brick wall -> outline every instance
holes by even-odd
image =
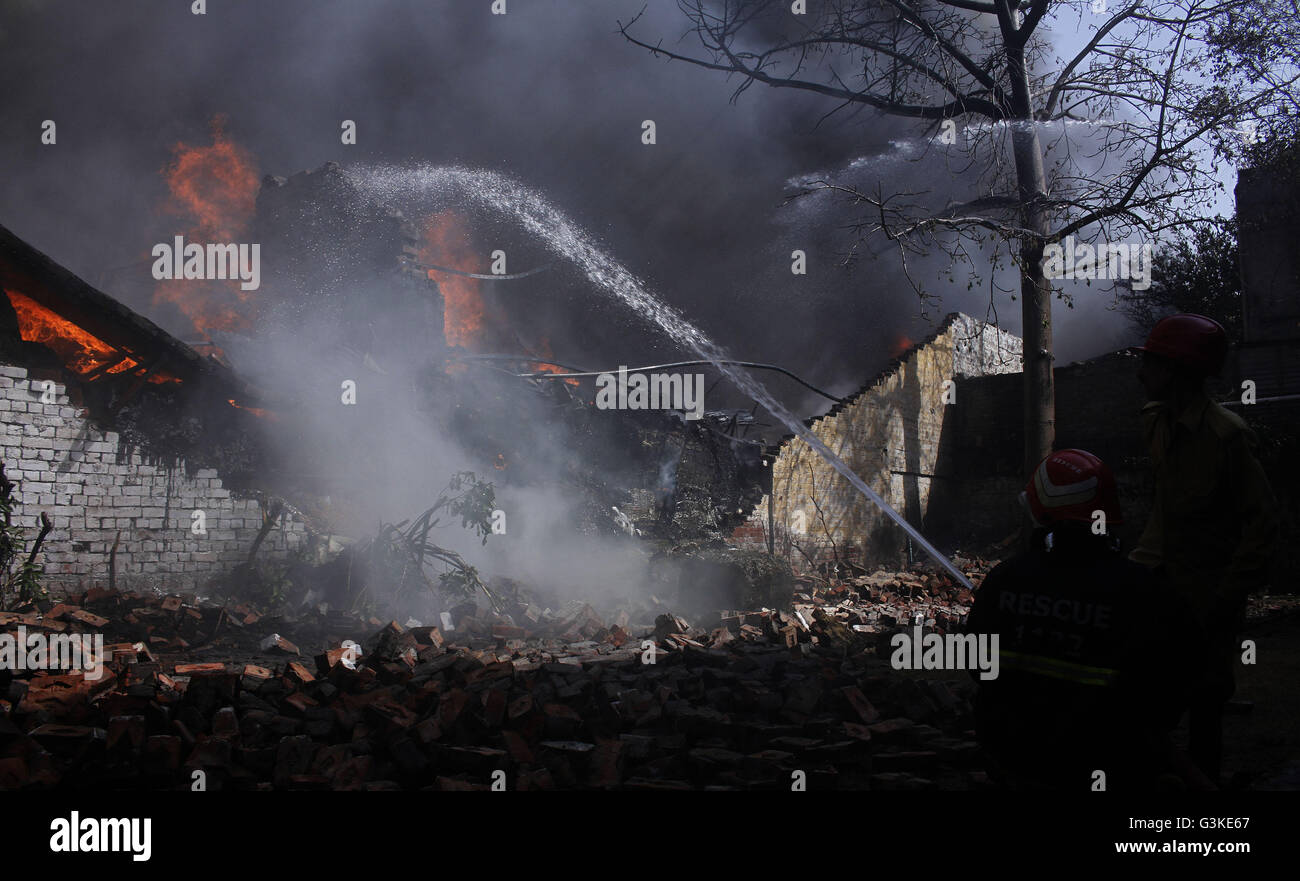
[[[17,484],[16,523],[27,528],[33,538],[40,513],[47,512],[55,528],[47,537],[40,557],[50,589],[108,583],[109,553],[117,533],[121,533],[117,557],[117,583],[123,587],[156,587],[166,590],[194,590],[213,575],[245,560],[263,519],[258,500],[234,498],[214,470],[198,470],[186,476],[183,463],[172,467],[145,462],[139,452],[122,450],[117,433],[99,431],[70,400],[65,386],[56,382],[48,395],[44,378],[30,377],[26,368],[0,365],[0,453],[9,479]],[[301,521],[287,514],[260,547],[258,559],[281,557],[304,544],[308,533]],[[206,535],[193,534],[192,511],[204,511]]]
[[[1020,370],[1020,339],[969,317],[955,313],[926,341],[909,351],[898,363],[862,391],[811,424],[811,431],[841,458],[887,502],[925,533],[930,526],[932,501],[952,494],[945,484],[953,482],[952,425],[963,404],[960,388],[944,385],[964,377]],[[795,439],[784,445],[773,466],[774,515],[778,545],[789,554],[792,565],[802,566],[838,557],[855,563],[900,554],[905,546],[905,534],[802,441]],[[750,526],[766,525],[766,499],[754,510]],[[945,403],[945,390],[956,388],[956,403]]]
[[[846,406],[837,407],[813,424],[813,430],[882,496],[939,547],[978,550],[1015,534],[1026,521],[1018,500],[1023,484],[1022,376],[986,351],[981,358],[963,361],[961,339],[973,333],[972,319],[962,318],[907,354],[899,364]],[[1139,358],[1124,351],[1056,368],[1056,446],[1082,448],[1097,454],[1115,473],[1125,520],[1117,532],[1126,547],[1134,545],[1148,519],[1153,491],[1152,469],[1142,436],[1140,413],[1146,399],[1136,376]],[[832,558],[831,538],[843,560],[874,562],[900,556],[905,535],[800,441],[786,443],[776,461],[775,545],[798,570]],[[1277,402],[1234,409],[1255,429],[1261,442],[1260,457],[1282,507],[1284,561],[1295,561],[1300,541],[1300,483],[1295,450],[1300,404]],[[745,528],[731,537],[734,544],[765,549],[767,518],[766,499],[751,512]],[[940,407],[934,390],[946,376],[956,377],[956,403]],[[829,529],[825,529],[811,502],[813,488]],[[1215,387],[1214,397],[1225,399],[1224,388]],[[796,511],[803,507],[803,534]]]
[[[970,545],[1000,540],[1017,529],[1025,521],[1017,498],[1025,480],[1021,474],[1023,441],[1021,375],[970,377],[959,382],[952,446],[954,468],[966,477],[945,502],[943,522],[934,524],[944,539]],[[1056,369],[1056,448],[1082,448],[1097,454],[1115,472],[1126,520],[1119,534],[1128,543],[1135,541],[1148,515],[1152,490],[1150,463],[1142,441],[1140,413],[1146,399],[1136,378],[1138,358],[1121,351]]]

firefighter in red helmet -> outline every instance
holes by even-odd
[[[1084,450],[1067,449],[1051,454],[1042,461],[1022,495],[1022,503],[1028,507],[1032,518],[1040,526],[1072,522],[1099,523],[1097,534],[1109,534],[1108,526],[1123,524],[1115,481],[1111,470],[1094,455]]]
[[[1222,770],[1222,713],[1234,690],[1233,666],[1240,651],[1235,639],[1243,621],[1248,593],[1266,584],[1278,528],[1273,494],[1255,453],[1256,437],[1241,418],[1209,399],[1205,380],[1221,371],[1229,344],[1223,327],[1205,315],[1181,314],[1162,319],[1152,330],[1144,347],[1139,378],[1150,402],[1143,409],[1144,434],[1154,466],[1155,490],[1151,515],[1131,559],[1150,568],[1188,599],[1210,638],[1205,675],[1198,688],[1189,715],[1189,744],[1192,756],[1210,778],[1217,780]]]
[[[1174,748],[1169,734],[1185,709],[1194,677],[1191,668],[1199,651],[1192,615],[1179,597],[1152,584],[1147,572],[1120,555],[1112,530],[1123,521],[1114,476],[1094,454],[1066,448],[1043,459],[1021,496],[1041,532],[1029,550],[995,567],[980,586],[967,622],[967,631],[988,640],[996,635],[1000,669],[996,680],[977,680],[976,728],[993,779],[1013,789],[1144,789],[1191,781],[1209,787]]]

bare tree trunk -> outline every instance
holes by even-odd
[[[1024,477],[1028,479],[1040,461],[1052,451],[1055,440],[1055,407],[1053,361],[1053,337],[1050,290],[1044,278],[1040,264],[1043,250],[1042,242],[1022,242],[1021,253],[1030,269],[1022,273],[1023,377]]]
[[[1045,213],[1046,184],[1041,147],[1031,105],[1028,79],[1022,49],[1008,48],[1013,109],[1013,150],[1017,173],[1019,199],[1023,208],[1023,226],[1036,235],[1022,237],[1020,244],[1023,354],[1023,384],[1024,474],[1027,480],[1041,460],[1052,451],[1055,440],[1055,408],[1053,362],[1053,334],[1051,312],[1051,291],[1042,269],[1044,238],[1049,232],[1049,220]]]

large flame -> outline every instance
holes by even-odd
[[[82,375],[102,370],[109,374],[120,374],[140,367],[137,360],[18,291],[4,290],[16,313],[20,336],[24,341],[42,344],[54,352],[62,361],[67,369]],[[149,381],[153,383],[179,382],[176,378],[162,371],[150,373]]]
[[[448,345],[461,347],[473,351],[480,351],[488,342],[489,309],[481,294],[479,280],[429,269],[427,275],[438,283],[444,302],[444,336]],[[463,221],[454,212],[446,211],[429,217],[424,224],[423,237],[417,256],[421,263],[453,268],[465,272],[481,272],[480,257],[469,238]]]
[[[254,215],[259,181],[255,160],[247,150],[230,140],[224,133],[224,120],[219,117],[212,121],[212,144],[207,146],[178,143],[173,147],[173,159],[162,171],[171,198],[164,210],[183,219],[186,243],[207,243],[240,244]],[[154,303],[172,302],[190,319],[196,331],[205,335],[211,330],[245,331],[253,324],[255,303],[251,299],[252,291],[242,290],[238,279],[205,281],[172,279],[159,281],[154,291]]]

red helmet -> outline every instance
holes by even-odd
[[[1109,468],[1093,454],[1080,449],[1065,449],[1050,454],[1041,462],[1025,488],[1023,497],[1035,521],[1044,526],[1061,521],[1079,521],[1092,523],[1096,510],[1104,511],[1107,523],[1123,523],[1114,476]]]
[[[1166,317],[1155,325],[1141,350],[1165,357],[1206,376],[1217,374],[1222,367],[1227,352],[1228,342],[1225,330],[1217,321],[1201,315],[1186,313]]]

